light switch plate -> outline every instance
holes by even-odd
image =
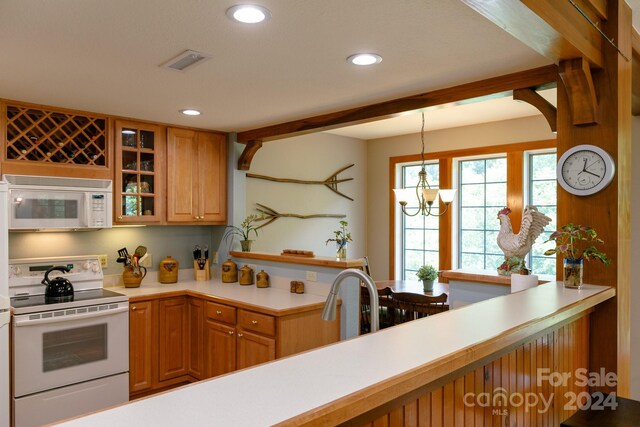
[[[153,266],[152,254],[148,253],[147,254],[146,258],[140,265],[146,268],[149,268]]]
[[[313,271],[307,271],[306,274],[306,280],[312,282],[318,281],[317,280],[317,272]]]

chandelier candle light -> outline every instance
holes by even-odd
[[[420,213],[425,216],[441,216],[446,213],[456,194],[456,189],[445,189],[431,188],[428,182],[425,169],[424,148],[424,128],[425,124],[424,111],[421,111],[422,121],[421,134],[421,168],[417,185],[415,186],[415,196],[419,205],[414,213],[409,213],[407,208],[408,200],[414,196],[414,190],[411,188],[406,188],[394,189],[394,192],[401,206],[403,214],[410,216],[415,216]],[[438,197],[445,204],[445,208],[441,213],[436,214],[431,211],[433,204],[437,201]]]

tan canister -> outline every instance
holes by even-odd
[[[253,285],[254,283],[254,272],[252,268],[247,265],[246,265],[239,269],[239,284],[242,285]]]
[[[237,281],[238,277],[237,266],[235,262],[229,259],[222,264],[222,269],[221,278],[223,283],[233,283]]]
[[[167,256],[167,257],[160,261],[159,268],[158,279],[160,283],[176,283],[178,280],[178,273],[179,265],[177,260],[172,258],[171,256]]]
[[[265,288],[269,287],[269,275],[263,270],[261,270],[256,276],[256,284],[258,288]]]

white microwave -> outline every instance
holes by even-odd
[[[112,227],[112,180],[14,175],[4,175],[3,179],[9,183],[9,230],[74,229],[96,229]]]

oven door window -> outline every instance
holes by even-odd
[[[107,348],[108,339],[107,334],[107,323],[69,329],[43,333],[43,344],[42,348],[43,354],[43,371],[47,372],[81,365],[107,359],[108,355]]]

